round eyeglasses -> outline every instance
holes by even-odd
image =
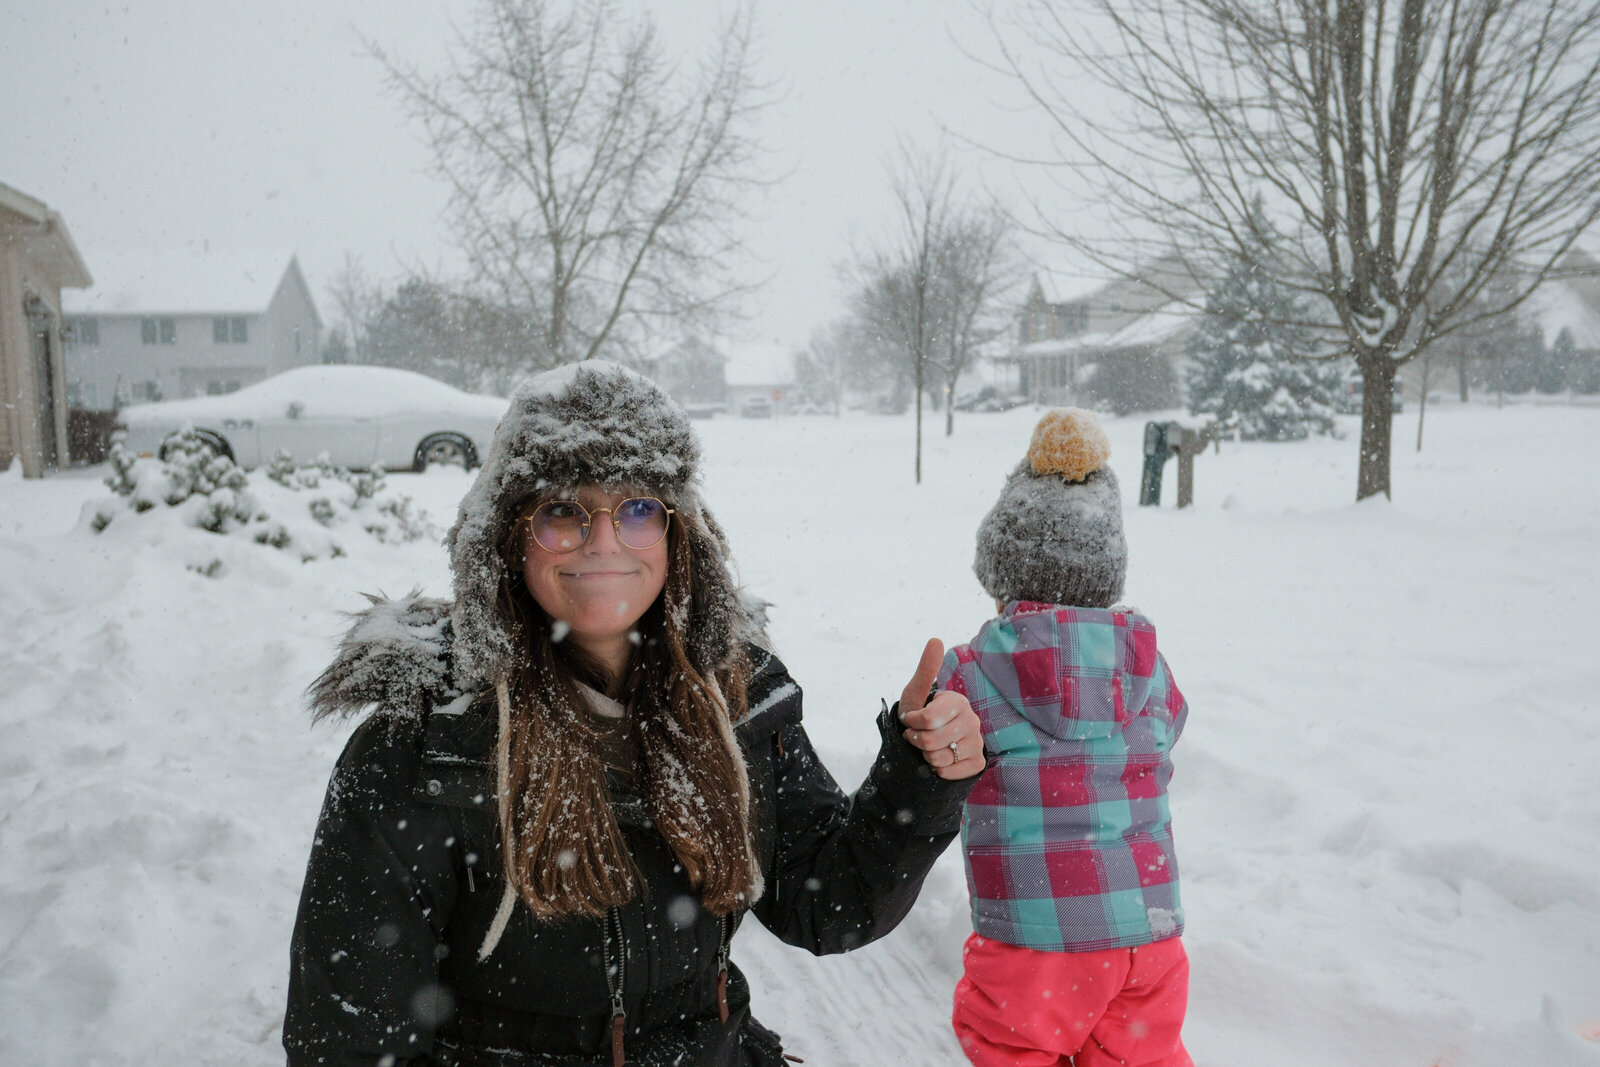
[[[608,513],[618,540],[623,546],[635,550],[649,549],[659,543],[666,535],[673,510],[654,497],[635,497],[622,500],[613,508],[587,509],[574,500],[547,500],[523,517],[534,541],[544,550],[559,554],[574,551],[588,540],[594,519],[603,513]]]

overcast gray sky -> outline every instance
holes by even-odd
[[[326,285],[349,250],[377,277],[393,277],[408,262],[449,271],[455,257],[440,223],[443,189],[423,173],[427,154],[396,100],[383,93],[379,65],[362,54],[359,33],[424,66],[438,66],[456,25],[470,21],[470,0],[272,0],[146,0],[111,4],[69,0],[7,0],[0,16],[0,180],[60,210],[93,272],[93,250],[163,247],[206,241],[221,247],[281,247],[297,251],[327,319]],[[987,31],[965,0],[756,0],[764,75],[782,92],[762,127],[775,169],[788,175],[757,210],[749,241],[771,283],[751,304],[750,336],[796,346],[841,308],[835,266],[877,225],[890,205],[883,163],[899,141],[932,146],[943,127],[1017,145],[1035,121],[1007,105],[1010,87],[963,56],[957,41],[982,49]],[[669,47],[700,51],[717,22],[720,5],[705,0],[632,0],[653,10]],[[1009,169],[975,155],[971,163],[991,185],[1007,186]]]

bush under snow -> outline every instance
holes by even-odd
[[[404,543],[440,534],[409,496],[388,492],[383,468],[356,473],[329,463],[325,454],[309,465],[297,465],[288,453],[280,451],[264,469],[251,474],[217,453],[200,437],[187,430],[172,442],[164,459],[138,459],[119,444],[112,446],[105,483],[115,495],[87,505],[83,520],[98,534],[115,523],[179,520],[181,525],[223,536],[243,538],[266,547],[296,554],[304,562],[346,555],[340,538],[360,535],[387,544]],[[188,566],[209,577],[219,576],[227,570],[219,559]]]

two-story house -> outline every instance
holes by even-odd
[[[290,252],[214,252],[188,249],[162,252],[96,253],[96,285],[67,299],[67,391],[73,407],[104,411],[119,405],[230,392],[292,367],[320,362],[322,322],[296,258]]]
[[[1015,365],[1019,392],[1040,404],[1078,403],[1084,374],[1092,366],[1108,360],[1173,360],[1182,352],[1182,335],[1197,314],[1196,307],[1203,302],[1204,283],[1174,261],[1158,261],[1137,278],[1122,278],[1111,281],[1070,277],[1042,269],[1033,274],[1027,298],[1019,312],[1016,345],[1003,361]]]

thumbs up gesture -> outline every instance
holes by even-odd
[[[915,672],[903,691],[898,707],[905,740],[920,751],[924,759],[942,779],[964,779],[980,773],[986,767],[980,722],[964,695],[948,691],[939,692],[929,699],[929,693],[938,675],[944,654],[943,643],[935,637],[927,642]]]

